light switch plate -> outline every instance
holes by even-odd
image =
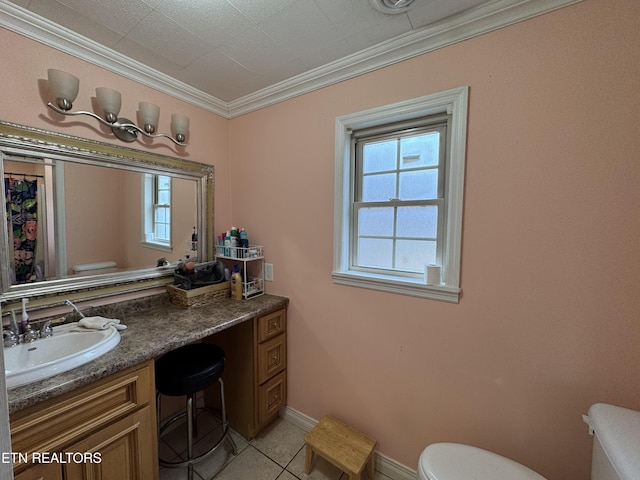
[[[265,280],[268,281],[273,281],[273,264],[267,263],[264,264],[265,270]]]

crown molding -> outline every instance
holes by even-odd
[[[228,106],[230,119],[357,76],[481,35],[584,0],[496,0],[478,6],[423,28],[400,36],[291,78],[230,102]]]
[[[140,63],[13,4],[0,0],[0,26],[74,56],[97,66],[102,67],[157,90],[226,118],[233,118],[396,63],[538,16],[584,0],[499,0],[491,1],[423,28],[400,36],[291,78],[227,103]]]
[[[122,54],[50,21],[16,5],[0,0],[0,26],[92,64],[101,67],[137,82],[221,116],[228,118],[228,112],[227,103],[134,60],[127,57]]]

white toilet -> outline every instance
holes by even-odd
[[[589,410],[589,416],[583,419],[590,425],[590,432],[594,435],[591,480],[640,480],[640,412],[605,404],[595,404]],[[545,480],[545,478],[528,468],[502,456],[471,446],[453,443],[437,443],[428,446],[420,456],[418,470],[418,480]]]
[[[437,443],[428,446],[421,454],[419,462],[418,475],[418,480],[547,480],[532,470],[514,461],[491,452],[467,445],[452,443]]]
[[[616,406],[604,404],[595,404],[589,409],[588,416],[583,418],[590,428],[590,433],[594,435],[593,446],[591,480],[633,480],[640,479],[640,412]]]

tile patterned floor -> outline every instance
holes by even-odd
[[[315,457],[312,471],[308,476],[304,472],[305,456],[304,441],[305,431],[280,418],[249,443],[239,435],[232,431],[232,435],[238,450],[238,455],[234,456],[226,443],[207,459],[194,465],[194,480],[280,480],[349,480],[347,475],[319,457]],[[160,455],[164,458],[174,460],[183,456],[186,450],[185,428],[178,426],[165,434],[160,442]],[[211,439],[220,436],[220,424],[207,412],[203,412],[199,420],[199,435],[194,444],[194,451],[198,455],[198,447],[212,444]],[[168,468],[160,467],[160,480],[187,480],[187,468]],[[367,474],[363,474],[363,479],[374,480],[391,480],[377,471],[374,479],[369,479]]]

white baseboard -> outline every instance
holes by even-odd
[[[382,474],[387,476],[392,480],[416,480],[417,476],[417,472],[384,455],[383,453],[376,452],[376,470]],[[307,432],[311,430],[319,421],[302,413],[286,405],[280,412],[280,417]]]

